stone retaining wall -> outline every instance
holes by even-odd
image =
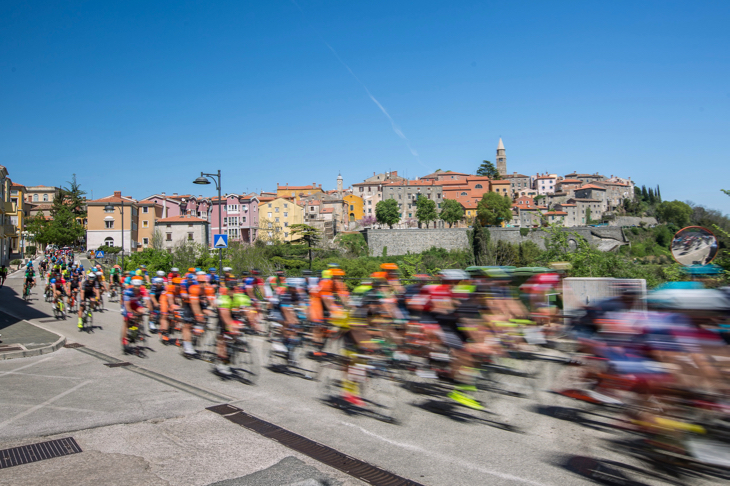
[[[370,229],[361,231],[369,246],[370,256],[381,256],[385,247],[387,255],[401,255],[409,253],[419,253],[434,247],[443,248],[448,250],[459,249],[465,249],[469,247],[469,240],[466,228],[455,228],[451,229]],[[627,243],[620,227],[572,227],[563,229],[581,236],[593,245],[603,250],[610,250]],[[541,249],[545,249],[544,238],[546,233],[539,229],[530,229],[524,237],[520,232],[520,228],[502,228],[491,227],[487,228],[493,241],[506,241],[510,243],[517,244],[527,241],[531,241],[538,245]]]

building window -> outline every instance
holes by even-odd
[[[189,232],[188,235],[188,241],[192,241],[193,239],[193,237],[194,233]]]
[[[279,207],[275,207],[277,208],[273,208],[275,209],[274,212],[278,213],[279,211]]]
[[[285,218],[288,217],[288,212],[284,212],[283,214]]]
[[[372,212],[372,208],[368,208],[368,213],[371,214]]]
[[[149,221],[143,221],[143,228],[147,228],[149,227],[148,222]]]
[[[106,246],[114,246],[114,239],[111,237],[107,237],[106,239],[105,237],[104,244]]]
[[[268,208],[271,208],[272,206],[272,205],[270,202],[268,205]]]
[[[269,222],[268,224],[268,228],[273,228],[273,223]]]
[[[288,227],[288,222],[284,222],[284,227]]]
[[[142,208],[142,212],[144,213],[148,213],[149,211],[149,207],[146,207],[146,206]]]
[[[223,224],[226,225],[228,224],[228,218],[226,217],[227,218],[223,218]]]
[[[172,233],[168,232],[167,234],[166,232],[166,241],[172,241]]]
[[[44,202],[48,202],[48,194],[44,194],[43,199]]]
[[[105,221],[105,225],[106,229],[113,229],[114,227],[114,221]]]
[[[467,193],[466,192],[462,192],[461,195],[462,196],[467,196]]]
[[[275,220],[276,223],[279,223],[279,217],[276,217]]]
[[[288,208],[288,203],[284,203],[283,206],[284,208]]]
[[[147,246],[148,244],[149,246],[149,238],[143,238],[143,245]]]
[[[192,224],[188,224],[188,228],[192,228],[194,226]]]
[[[246,222],[246,216],[243,216],[242,218],[242,222],[246,223],[244,222]]]
[[[167,224],[166,227],[166,228],[171,229],[171,224]]]
[[[268,218],[271,218],[272,217],[272,213],[270,212],[268,212],[267,215]]]
[[[38,201],[38,196],[39,195],[35,194],[33,196],[33,201],[36,202]]]

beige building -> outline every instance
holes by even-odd
[[[276,241],[292,241],[291,236],[291,226],[295,224],[304,224],[304,208],[291,200],[279,197],[273,200],[259,204],[259,237],[271,242]]]
[[[60,193],[60,188],[51,186],[37,185],[39,186],[26,186],[26,212],[28,217],[32,218],[42,212],[46,218],[50,218],[50,212],[53,202]]]
[[[171,252],[175,245],[185,241],[193,243],[202,244],[208,246],[209,236],[209,222],[200,218],[192,216],[176,216],[165,218],[157,219],[155,223],[154,228],[160,231],[163,236],[162,243],[165,250]]]
[[[10,181],[7,170],[4,166],[0,165],[0,265],[8,266],[10,259],[10,238],[14,233],[14,228],[10,223],[10,217],[8,214],[13,209],[9,199],[10,193]]]
[[[87,250],[95,250],[102,246],[123,246],[125,255],[138,250],[139,233],[138,229],[139,211],[138,200],[122,195],[120,191],[116,191],[113,195],[95,200],[87,201]],[[106,212],[106,208],[110,204],[113,208],[113,212]]]
[[[162,204],[157,204],[153,201],[149,200],[143,200],[138,203],[139,209],[138,236],[139,240],[138,252],[148,248],[152,248],[156,222],[163,218],[163,213],[164,209]]]

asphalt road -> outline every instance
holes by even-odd
[[[107,303],[108,311],[95,314],[95,323],[102,327],[91,334],[79,333],[74,319],[54,320],[50,306],[36,294],[29,305],[19,300],[6,303],[9,311],[68,337],[68,341],[85,345],[79,349],[63,349],[50,355],[0,362],[0,449],[62,434],[81,439],[94,457],[85,462],[84,453],[0,471],[0,484],[29,484],[14,481],[22,477],[41,478],[60,469],[53,464],[76,461],[78,470],[99,484],[205,484],[248,477],[228,484],[296,484],[293,478],[305,477],[317,484],[360,484],[354,479],[229,422],[203,409],[216,403],[231,403],[251,414],[394,473],[426,485],[579,485],[589,481],[564,465],[573,458],[590,457],[620,464],[624,475],[645,484],[666,484],[667,478],[647,476],[644,466],[612,448],[610,441],[620,436],[610,418],[571,412],[578,404],[549,391],[560,386],[566,367],[547,361],[542,369],[537,389],[530,399],[494,395],[486,412],[478,412],[401,390],[399,394],[404,420],[397,426],[367,416],[350,414],[324,404],[318,382],[264,370],[256,386],[216,377],[208,363],[182,358],[180,348],[162,346],[154,339],[146,359],[124,356],[119,343],[121,319],[117,303]],[[120,483],[116,454],[121,454],[138,480]],[[107,368],[103,355],[134,363],[134,368]],[[91,466],[109,463],[108,475]],[[711,484],[693,477],[681,484]],[[8,284],[17,289],[23,280],[8,278]],[[264,339],[254,338],[261,357]],[[9,473],[15,474],[11,483],[3,480]],[[80,484],[78,473],[73,484]]]

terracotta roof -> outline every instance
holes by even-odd
[[[313,200],[305,202],[307,203],[305,204],[309,205],[320,205],[321,203],[321,201],[319,200]]]
[[[448,175],[458,175],[469,176],[470,174],[465,173],[461,173],[453,171],[436,171],[436,172],[429,174],[425,176],[421,177],[421,179],[434,178],[441,176]]]
[[[320,211],[320,213],[331,213],[333,212],[333,208],[329,207],[330,208],[322,208]]]
[[[606,190],[606,188],[605,187],[601,187],[597,185],[591,184],[587,184],[585,185],[580,187],[575,190],[589,189]]]
[[[574,198],[570,200],[572,200],[582,202],[601,202],[601,201],[597,199],[579,198]]]
[[[289,186],[288,184],[283,186],[277,184],[277,191],[282,190],[317,190],[322,191],[322,189],[318,186],[307,185],[305,186]]]
[[[566,215],[569,213],[562,211],[549,211],[544,213],[546,215]]]
[[[140,206],[162,206],[161,204],[153,202],[154,201],[139,201],[138,204]]]
[[[510,184],[512,183],[508,180],[492,180],[489,182],[493,185],[498,184]]]
[[[107,197],[95,200],[91,200],[87,201],[87,204],[96,205],[104,204],[108,203],[112,203],[121,204],[122,200],[126,203],[131,204],[137,204],[137,201],[129,197],[125,196],[120,197],[116,196],[107,196]]]
[[[582,184],[582,181],[581,181],[577,179],[565,179],[558,181],[558,184],[573,184],[577,183],[578,184]]]
[[[177,195],[167,196],[168,199],[188,199],[194,196],[188,194],[186,195]]]
[[[195,217],[173,216],[175,217],[170,217],[156,220],[156,224],[160,224],[165,223],[163,224],[174,223],[207,223],[209,222],[200,218]]]
[[[573,207],[577,206],[576,204],[564,203],[559,203],[555,205],[557,206],[564,207]]]
[[[16,183],[12,182],[14,183],[11,183],[11,187],[25,188],[25,186],[21,184]]]
[[[261,196],[263,197],[259,197],[259,202],[262,203],[268,203],[278,198],[274,197],[265,197]]]

